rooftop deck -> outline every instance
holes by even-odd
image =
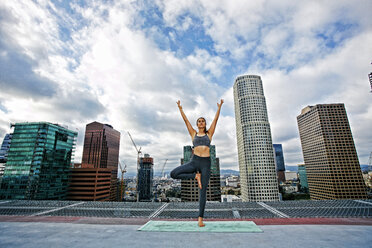
[[[0,201],[0,215],[13,216],[54,216],[77,217],[125,218],[168,219],[189,219],[196,218],[198,214],[198,202],[192,202],[165,203],[145,202],[105,202],[61,201],[35,201],[12,200],[8,201]],[[316,201],[307,200],[305,201],[258,202],[243,202],[223,203],[207,202],[204,217],[207,219],[256,219],[297,218],[372,218],[372,200],[338,200]]]
[[[303,248],[324,247],[369,247],[372,241],[372,200],[336,200],[334,201],[301,201],[269,202],[207,203],[205,215],[205,223],[216,220],[233,220],[237,221],[252,220],[262,229],[263,233],[202,233],[166,232],[141,232],[136,230],[151,219],[156,220],[186,220],[195,221],[198,213],[198,203],[159,203],[95,202],[57,201],[0,201],[0,247],[11,247],[24,248],[35,247],[39,248],[60,247],[78,248],[83,247],[149,247],[153,248],[174,247],[245,247],[286,247],[299,247]]]

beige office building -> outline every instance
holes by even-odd
[[[271,134],[262,82],[260,76],[252,75],[243,75],[236,78],[233,88],[234,92],[235,114],[239,165],[241,189],[241,196],[243,201],[278,201],[279,197],[278,184],[274,159],[273,147]]]
[[[303,109],[297,119],[301,142],[305,165],[309,188],[311,199],[317,200],[330,199],[362,199],[367,198],[365,184],[364,184],[359,162],[348,120],[344,104],[320,104],[313,106],[308,106]]]
[[[211,145],[210,149],[211,167],[211,172],[209,182],[207,188],[207,201],[216,201],[221,202],[221,192],[220,173],[220,169],[219,158],[216,157],[216,150],[215,145]],[[181,181],[181,201],[188,201],[192,202],[195,201],[199,201],[199,190],[197,182],[195,179],[185,179]],[[191,146],[184,146],[184,157],[181,161],[181,164],[187,163],[191,160],[192,154],[192,150]]]

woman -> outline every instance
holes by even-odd
[[[220,103],[217,103],[218,109],[213,121],[209,129],[207,131],[206,124],[206,120],[202,117],[198,118],[196,123],[197,125],[198,131],[194,130],[183,111],[179,99],[177,103],[180,112],[182,117],[185,123],[193,142],[193,155],[191,161],[174,169],[170,174],[172,178],[177,179],[196,179],[198,183],[200,189],[199,194],[199,212],[198,223],[199,227],[203,227],[206,225],[203,222],[204,211],[206,202],[206,194],[207,186],[209,181],[211,164],[210,157],[210,143],[212,139],[220,113],[221,106],[224,102],[222,98]]]

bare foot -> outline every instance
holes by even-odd
[[[203,222],[203,218],[202,217],[198,217],[198,226],[200,227],[204,227],[205,225]]]
[[[196,179],[198,183],[198,186],[201,190],[202,188],[201,179],[201,175],[198,171],[198,173],[196,173],[195,179]]]

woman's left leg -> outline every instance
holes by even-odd
[[[203,217],[204,215],[204,211],[206,203],[206,201],[207,187],[209,182],[210,176],[211,163],[210,158],[203,158],[203,159],[200,163],[201,178],[202,188],[199,192],[199,217]]]
[[[187,163],[177,167],[171,171],[170,176],[174,179],[194,179],[196,174],[196,168],[193,159],[191,161]]]

